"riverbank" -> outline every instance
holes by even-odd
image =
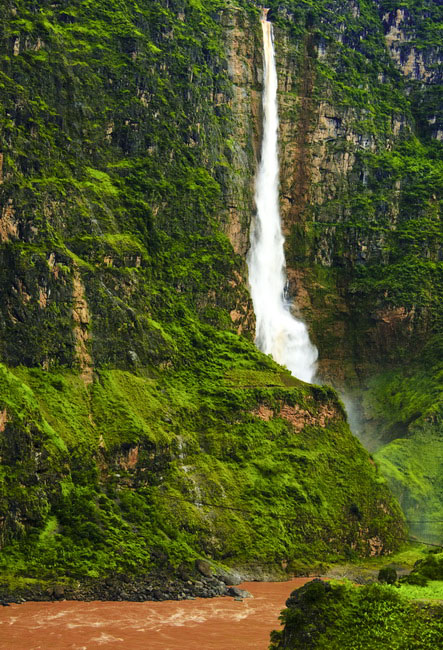
[[[227,585],[221,579],[211,576],[189,576],[182,579],[160,574],[139,576],[120,575],[113,577],[108,577],[102,580],[95,579],[78,581],[74,580],[58,581],[32,581],[16,582],[11,585],[0,585],[0,601],[4,603],[22,603],[28,601],[35,601],[39,602],[65,600],[76,601],[129,601],[133,602],[179,600],[198,597],[205,598],[211,598],[227,594]]]
[[[67,600],[74,601],[123,601],[138,602],[194,599],[236,595],[235,590],[241,582],[280,582],[291,581],[295,576],[288,575],[280,570],[261,567],[224,570],[220,566],[216,567],[203,560],[197,560],[193,567],[181,567],[173,573],[166,571],[154,571],[146,574],[134,575],[120,573],[102,578],[96,578],[41,580],[12,576],[0,578],[0,603],[11,603],[18,604],[30,601],[42,602]],[[304,576],[317,575],[325,572],[329,565],[318,564],[305,570]]]
[[[173,574],[160,571],[139,575],[118,574],[104,578],[51,580],[34,580],[20,577],[0,578],[0,603],[21,603],[29,601],[59,601],[63,600],[82,601],[128,601],[132,602],[180,600],[199,598],[212,598],[230,594],[228,588],[243,582],[285,582],[290,585],[292,579],[298,579],[275,569],[259,567],[237,570],[223,570],[219,567],[215,567],[203,560],[198,560],[193,568],[182,568]],[[409,573],[416,562],[426,556],[426,546],[413,548],[407,547],[395,554],[373,558],[360,559],[358,563],[335,564],[331,565],[319,563],[310,567],[306,566],[301,579],[310,579],[318,575],[331,579],[342,580],[346,579],[359,584],[366,584],[376,581],[379,569],[388,565],[394,567],[399,577]]]

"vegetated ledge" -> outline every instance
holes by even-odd
[[[328,387],[311,386],[290,377],[277,364],[257,351],[252,344],[231,333],[215,332],[216,345],[224,347],[212,358],[208,346],[202,367],[168,369],[140,368],[135,371],[96,368],[92,384],[74,371],[0,367],[0,441],[3,469],[0,497],[2,512],[1,595],[3,599],[97,598],[138,600],[217,595],[225,590],[220,574],[237,572],[238,578],[281,579],[308,573],[316,566],[346,558],[389,553],[396,549],[405,535],[402,514],[366,451],[352,435],[336,393]],[[213,575],[204,576],[195,567],[199,560],[209,561]]]

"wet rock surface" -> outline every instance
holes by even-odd
[[[222,570],[217,570],[216,577],[227,585],[237,585],[241,583],[243,579],[239,573],[235,571],[230,572]]]
[[[218,578],[194,574],[187,580],[160,574],[147,574],[139,577],[121,575],[98,580],[84,581],[80,584],[62,585],[58,584],[50,585],[42,583],[24,587],[11,589],[6,585],[0,585],[0,600],[1,604],[18,603],[30,600],[35,601],[80,600],[128,601],[139,602],[148,601],[183,600],[195,598],[210,598],[229,594],[226,584]]]
[[[241,589],[237,587],[229,587],[227,590],[228,595],[232,596],[235,598],[241,599],[246,598],[250,598],[254,597],[252,595],[249,591]]]

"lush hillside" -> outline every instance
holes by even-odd
[[[398,507],[372,461],[350,432],[341,405],[332,389],[302,384],[257,351],[251,342],[253,321],[245,276],[245,250],[252,211],[252,186],[260,124],[257,106],[260,91],[261,47],[257,9],[253,5],[183,0],[134,3],[129,0],[88,2],[4,2],[1,8],[1,137],[0,234],[1,275],[0,338],[1,560],[5,584],[38,598],[58,594],[140,598],[215,593],[223,587],[209,576],[210,568],[194,561],[203,559],[253,575],[282,574],[339,557],[385,553],[398,546],[406,534]],[[237,46],[255,59],[253,69],[243,64]],[[187,587],[171,586],[172,575]]]
[[[1,561],[9,578],[104,580],[110,572],[141,576],[160,570],[186,578],[198,557],[251,572],[292,570],[336,557],[389,551],[406,536],[398,509],[368,455],[350,435],[340,403],[331,389],[303,385],[255,350],[245,262],[253,213],[253,183],[261,131],[261,40],[256,3],[188,0],[31,2],[6,0],[0,8],[0,335]],[[270,1],[270,16],[275,25],[281,123],[281,195],[290,291],[319,349],[319,376],[346,394],[356,431],[372,452],[412,523],[413,534],[441,541],[441,517],[441,461],[442,199],[441,5],[430,0],[322,2]]]

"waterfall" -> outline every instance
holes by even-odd
[[[256,179],[255,198],[257,213],[255,225],[251,234],[251,247],[248,257],[249,279],[256,320],[256,345],[261,350],[289,369],[294,376],[310,383],[314,379],[317,350],[310,341],[306,325],[291,314],[289,302],[285,295],[286,276],[285,272],[284,239],[281,229],[279,203],[278,121],[277,84],[272,25],[267,19],[268,10],[264,9],[262,21],[264,52],[263,127],[263,136],[261,150],[261,159]]]

